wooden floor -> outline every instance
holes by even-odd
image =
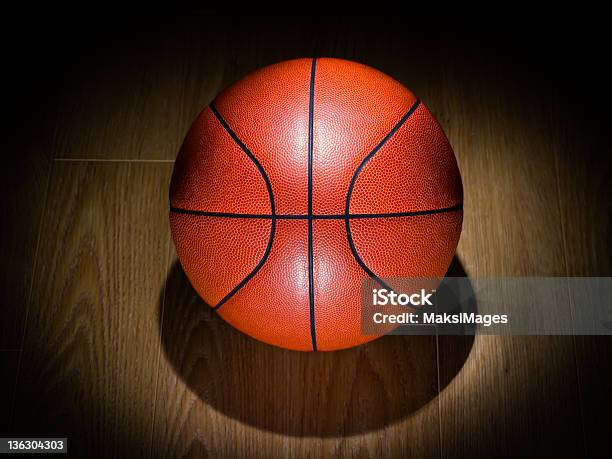
[[[333,353],[293,353],[258,343],[231,329],[203,306],[179,267],[168,230],[168,184],[175,155],[192,120],[219,90],[257,67],[288,58],[313,55],[345,57],[380,68],[412,89],[441,121],[458,158],[465,191],[465,222],[454,265],[469,276],[577,276],[611,275],[610,149],[606,147],[588,87],[582,103],[562,79],[547,81],[563,65],[552,58],[534,69],[519,66],[525,44],[492,49],[476,37],[459,44],[450,37],[406,39],[401,30],[373,34],[358,25],[276,26],[245,27],[219,24],[209,30],[194,24],[165,35],[158,32],[158,22],[142,28],[144,34],[129,34],[126,27],[102,46],[69,48],[61,74],[55,74],[57,94],[44,100],[43,114],[31,113],[27,139],[9,144],[14,159],[3,175],[1,262],[0,409],[2,434],[68,436],[70,453],[86,457],[538,457],[561,453],[578,457],[598,457],[609,436],[609,421],[599,422],[609,412],[612,377],[612,340],[596,337],[408,337],[390,336],[356,349]]]

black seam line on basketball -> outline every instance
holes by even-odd
[[[374,148],[362,161],[355,172],[350,183],[345,204],[345,225],[347,238],[349,246],[354,258],[365,272],[380,285],[389,290],[394,290],[378,277],[364,262],[359,255],[353,241],[350,226],[350,202],[355,184],[358,177],[365,164],[370,160],[401,127],[415,111],[420,104],[420,100],[417,99],[405,114],[382,140]]]
[[[463,204],[460,203],[453,206],[442,208],[414,211],[389,213],[357,214],[349,214],[349,219],[377,219],[396,218],[418,216],[436,214],[451,212],[463,209]],[[192,210],[171,206],[170,210],[175,213],[206,217],[258,219],[272,219],[272,214],[255,214],[237,213],[215,212]],[[310,218],[314,220],[345,220],[346,214],[323,214],[310,216],[297,214],[275,214],[276,220],[306,220]]]
[[[276,215],[273,192],[269,179],[263,167],[254,155],[238,137],[219,113],[212,102],[210,108],[217,119],[230,136],[256,166],[265,182],[269,196],[271,212],[271,225],[268,243],[262,258],[252,271],[212,308],[217,310],[239,291],[245,285],[249,282],[262,267],[268,258],[273,242],[276,226]]]
[[[314,94],[315,88],[316,58],[312,58],[309,88],[309,106],[308,129],[308,259],[309,281],[309,302],[310,332],[313,351],[317,351],[315,319],[314,282],[314,267],[313,244],[313,153],[314,131]]]

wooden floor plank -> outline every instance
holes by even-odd
[[[305,353],[283,350],[256,341],[235,330],[209,311],[210,307],[197,298],[177,263],[170,268],[164,306],[162,341],[165,353],[160,366],[153,449],[156,457],[189,457],[196,452],[231,457],[276,456],[280,454],[352,457],[363,448],[376,455],[418,457],[437,451],[438,431],[428,427],[437,425],[437,379],[434,337],[388,337],[358,348],[334,353]]]
[[[2,166],[0,174],[0,194],[3,198],[0,202],[0,258],[0,349],[16,349],[21,348],[27,302],[32,281],[32,274],[39,237],[40,223],[45,202],[51,164],[52,128],[37,127],[14,136],[8,134],[13,141],[7,147],[13,157]]]
[[[30,34],[17,45],[10,27],[4,27],[1,32],[3,45],[2,53],[5,65],[10,71],[5,72],[5,84],[7,89],[3,96],[3,128],[0,173],[0,349],[17,349],[21,347],[27,302],[31,284],[42,213],[44,208],[54,144],[58,98],[54,85],[56,81],[53,60],[45,53],[46,47]],[[34,27],[35,20],[29,24]]]
[[[612,157],[608,154],[607,120],[598,118],[596,114],[587,109],[571,110],[559,103],[555,108],[560,115],[560,120],[556,134],[560,153],[557,160],[557,170],[559,181],[560,208],[566,248],[567,276],[612,276],[612,248],[610,242],[610,231],[612,227],[612,202],[609,189],[612,178]],[[609,423],[601,421],[607,418],[612,408],[610,389],[612,385],[612,336],[576,336],[575,341],[577,356],[578,383],[584,422],[582,434],[585,438],[587,457],[599,457],[599,452],[608,449]],[[606,96],[598,92],[592,95],[595,101],[589,101],[587,91],[585,100],[577,105],[589,107],[604,103]],[[581,313],[579,304],[573,304],[575,318]]]
[[[13,398],[19,358],[19,350],[7,351],[0,350],[0,374],[3,376],[0,379],[0,435],[7,436],[10,431],[10,419],[13,403]]]
[[[62,92],[58,141],[61,146],[56,153],[56,158],[88,159],[165,159],[174,160],[187,130],[200,110],[209,103],[218,90],[221,81],[224,47],[223,36],[210,31],[175,26],[181,33],[164,35],[155,30],[156,24],[140,25],[141,33],[137,35],[127,27],[119,27],[112,35],[92,38],[90,46],[104,48],[102,56],[95,55],[79,63],[74,81]],[[83,56],[83,50],[76,49],[75,56]]]
[[[442,120],[457,155],[464,183],[464,224],[458,254],[470,277],[505,276],[561,276],[565,274],[564,248],[558,204],[556,176],[553,169],[555,144],[550,110],[542,100],[521,92],[521,88],[500,78],[507,71],[495,63],[486,63],[478,57],[448,54],[443,69],[440,96],[431,102]],[[574,347],[572,337],[522,337],[478,336],[464,366],[458,375],[440,395],[442,456],[447,457],[529,457],[550,455],[557,451],[581,457],[584,453],[583,437],[575,433],[582,423],[578,397]],[[448,337],[440,339],[440,359],[451,353],[456,338]]]
[[[30,434],[69,436],[69,450],[83,457],[109,457],[113,456],[148,457],[150,446],[157,364],[160,354],[157,306],[163,289],[168,243],[166,192],[170,166],[163,164],[55,163],[42,231],[45,236],[41,242],[15,401],[14,431]]]

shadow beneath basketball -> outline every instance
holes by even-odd
[[[293,436],[335,437],[361,433],[382,428],[409,416],[434,398],[455,377],[467,358],[473,343],[473,336],[455,336],[439,337],[437,345],[435,336],[387,336],[356,348],[333,352],[296,352],[273,347],[246,336],[226,323],[195,293],[177,261],[170,271],[165,292],[160,292],[159,311],[163,347],[167,358],[177,373],[203,402],[225,415],[257,428]],[[449,276],[466,276],[456,256],[448,272]]]

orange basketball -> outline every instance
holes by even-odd
[[[334,350],[355,346],[377,337],[361,335],[360,289],[363,280],[398,276],[444,277],[457,245],[462,225],[462,183],[455,158],[445,134],[426,106],[401,84],[371,67],[343,60],[322,58],[291,60],[260,69],[225,90],[201,112],[188,133],[175,164],[170,191],[170,225],[179,260],[195,290],[225,320],[244,333],[269,344],[296,350]]]

